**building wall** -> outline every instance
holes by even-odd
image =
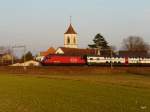
[[[60,49],[62,48],[58,48],[55,53],[56,54],[64,54],[64,52]]]
[[[9,54],[4,54],[4,55],[0,57],[0,65],[3,65],[10,64],[12,60],[12,56]]]
[[[77,39],[77,34],[65,34],[64,37],[64,47],[71,48],[77,48],[77,42],[78,44]]]

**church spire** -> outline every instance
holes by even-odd
[[[72,24],[72,16],[70,16],[70,24]]]
[[[72,16],[70,16],[70,24],[68,29],[67,30],[64,34],[77,34],[72,25]]]
[[[73,27],[72,28],[72,24],[71,23],[69,27],[65,33],[66,34],[77,34]]]

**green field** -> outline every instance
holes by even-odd
[[[119,73],[121,74],[91,74],[93,75],[77,74],[77,75],[72,73],[72,75],[58,74],[36,75],[23,75],[19,74],[19,75],[12,74],[0,73],[0,112],[150,112],[150,76],[145,76],[129,74]]]

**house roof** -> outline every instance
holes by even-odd
[[[66,32],[64,33],[67,34],[77,34],[71,24],[70,25]]]
[[[7,53],[3,51],[0,51],[1,56],[2,55]]]
[[[4,52],[0,52],[0,57],[1,57],[8,54],[9,53]]]
[[[99,52],[95,49],[86,49],[72,48],[60,47],[60,48],[64,53],[66,55],[95,55]],[[58,49],[59,49],[59,48],[58,47]]]
[[[55,49],[52,47],[51,47],[46,51],[40,52],[41,57],[42,56],[45,56],[51,54],[55,54]]]
[[[119,56],[122,57],[150,57],[150,54],[149,56],[147,51],[119,51]]]
[[[4,54],[0,54],[0,57],[4,56],[2,55]]]

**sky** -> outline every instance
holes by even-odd
[[[116,46],[118,49],[121,48],[123,38],[124,39],[131,35],[134,36],[141,36],[148,43],[150,43],[150,0],[0,0],[0,46],[26,45],[27,49],[35,53],[45,50],[52,46],[56,48],[62,46],[63,46],[64,34],[68,27],[70,22],[70,16],[72,16],[72,24],[74,28],[78,34],[79,47],[86,48],[88,44],[92,43],[92,40],[97,33],[101,33],[103,35],[110,45]]]

